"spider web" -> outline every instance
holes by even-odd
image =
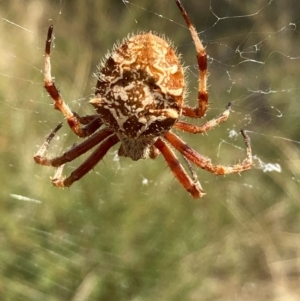
[[[239,130],[245,129],[251,139],[255,164],[252,170],[242,174],[219,177],[194,168],[206,193],[205,198],[194,202],[173,177],[161,156],[155,160],[141,160],[136,162],[118,157],[114,147],[96,168],[70,189],[61,190],[52,187],[48,178],[55,173],[53,169],[35,165],[32,158],[45,137],[63,118],[60,113],[53,110],[52,102],[43,89],[43,54],[47,27],[53,23],[55,39],[52,50],[52,72],[65,100],[72,109],[82,115],[95,113],[88,103],[96,81],[93,75],[100,60],[113,45],[129,33],[151,30],[169,37],[182,55],[189,83],[187,101],[191,105],[196,105],[198,72],[192,38],[174,1],[156,1],[136,0],[126,1],[12,1],[0,4],[0,105],[1,203],[0,300],[277,300],[299,300],[299,201],[300,189],[299,134],[300,116],[298,102],[300,70],[299,3],[295,0],[229,1],[198,0],[182,1],[206,48],[209,64],[209,110],[205,119],[188,121],[199,124],[220,114],[229,102],[233,103],[232,113],[226,122],[205,135],[190,135],[178,133],[188,144],[200,153],[221,164],[232,164],[243,160],[246,151]],[[52,143],[49,154],[55,156],[81,140],[73,135],[65,123],[63,128]],[[66,165],[65,173],[70,174],[87,156]]]

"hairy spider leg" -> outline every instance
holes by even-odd
[[[204,47],[201,41],[198,36],[197,32],[190,19],[186,11],[179,0],[176,0],[176,3],[182,14],[183,18],[184,18],[190,32],[195,45],[196,51],[197,61],[199,70],[198,97],[198,104],[196,108],[192,108],[188,106],[183,106],[182,114],[188,117],[195,118],[200,118],[204,116],[206,112],[208,105],[207,79],[207,55]]]
[[[187,191],[195,198],[200,198],[205,195],[199,182],[200,181],[196,181],[192,180],[183,167],[180,163],[175,154],[162,139],[158,138],[154,144],[164,157],[174,175]]]
[[[100,160],[105,156],[109,149],[119,142],[119,139],[115,133],[103,141],[87,159],[66,178],[62,176],[63,167],[64,165],[60,166],[54,176],[51,180],[54,185],[60,187],[67,187],[71,186],[74,182],[79,180],[97,165]]]
[[[185,122],[179,121],[174,124],[174,127],[182,131],[188,132],[194,134],[203,133],[208,131],[212,129],[221,123],[226,121],[228,119],[230,112],[231,108],[231,104],[230,102],[227,106],[225,111],[216,118],[210,120],[199,126],[195,125]]]
[[[70,162],[77,158],[113,134],[113,131],[106,128],[95,133],[84,141],[79,144],[72,147],[72,148],[65,152],[60,156],[53,158],[49,158],[45,156],[45,154],[49,147],[51,141],[54,137],[57,132],[61,127],[63,125],[59,124],[48,136],[43,144],[38,151],[34,157],[35,162],[41,165],[48,166],[58,167],[68,162]]]
[[[243,130],[241,132],[244,138],[246,146],[246,158],[239,164],[231,165],[227,166],[221,165],[216,165],[211,163],[211,160],[204,157],[191,148],[182,140],[178,136],[173,133],[169,131],[164,134],[164,138],[176,149],[186,157],[186,158],[199,167],[212,173],[218,175],[222,175],[234,173],[239,173],[243,171],[251,169],[252,165],[252,154],[250,144],[250,139]]]
[[[47,91],[54,101],[54,108],[62,112],[68,123],[70,127],[75,134],[80,137],[86,137],[90,135],[94,132],[103,124],[100,119],[99,115],[92,115],[81,117],[77,114],[71,111],[62,98],[52,78],[51,71],[50,50],[53,37],[53,24],[48,29],[46,44],[45,49],[45,55],[44,78],[44,86]],[[82,127],[81,124],[87,125]]]

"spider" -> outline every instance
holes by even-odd
[[[229,104],[221,115],[198,126],[180,120],[181,115],[192,118],[200,118],[205,115],[208,105],[207,78],[207,56],[205,49],[180,0],[175,1],[187,25],[196,48],[196,54],[199,71],[198,104],[194,109],[184,104],[186,86],[184,72],[178,56],[172,45],[162,37],[150,32],[143,32],[127,37],[110,52],[100,64],[98,72],[94,98],[89,101],[95,108],[97,114],[81,117],[76,113],[71,111],[62,98],[53,81],[51,73],[50,52],[53,29],[53,24],[48,29],[45,51],[44,86],[54,102],[54,108],[62,113],[66,119],[72,131],[78,136],[87,139],[81,143],[74,146],[60,156],[53,158],[48,158],[45,154],[51,141],[62,125],[60,124],[52,131],[34,157],[35,161],[39,164],[58,168],[52,180],[53,185],[60,187],[68,187],[88,173],[103,158],[110,148],[119,142],[121,143],[118,152],[119,156],[129,157],[133,160],[145,159],[149,157],[153,159],[161,153],[175,176],[186,190],[195,198],[201,198],[205,194],[191,166],[190,162],[201,168],[217,175],[222,175],[241,172],[250,169],[252,165],[252,159],[250,139],[242,129],[241,133],[246,145],[246,158],[239,164],[227,166],[212,164],[211,160],[201,155],[191,148],[171,130],[175,129],[194,134],[205,133],[226,120],[230,114],[231,104]],[[72,161],[96,146],[96,148],[86,160],[67,177],[62,176],[63,168],[66,163]],[[191,175],[186,172],[170,146],[180,152],[188,165]]]

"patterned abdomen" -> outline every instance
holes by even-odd
[[[111,53],[107,54],[104,62],[100,64],[96,89],[95,96],[91,101],[104,123],[115,131],[122,141],[127,138],[132,139],[146,138],[147,140],[159,136],[170,129],[180,116],[184,93],[184,73],[178,57],[175,51],[170,44],[164,39],[152,33],[142,33],[124,39],[120,45],[116,46]]]

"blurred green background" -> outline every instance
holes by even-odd
[[[300,65],[299,0],[250,1],[182,0],[206,47],[209,57],[209,75],[210,108],[206,118],[211,118],[221,113],[228,102],[233,102],[233,111],[228,121],[206,135],[192,135],[179,133],[192,147],[215,162],[230,164],[240,162],[245,156],[243,138],[238,133],[241,128],[247,130],[252,144],[255,165],[252,170],[241,174],[218,177],[195,168],[206,194],[203,199],[193,200],[174,178],[162,157],[134,162],[129,159],[117,159],[114,147],[96,168],[69,189],[53,188],[48,178],[54,174],[54,169],[36,165],[32,157],[48,133],[63,119],[61,114],[53,109],[52,101],[43,89],[43,52],[48,25],[54,24],[55,41],[52,50],[52,72],[64,98],[73,110],[82,115],[93,113],[93,107],[87,103],[93,93],[96,80],[93,75],[100,60],[116,41],[133,32],[151,30],[164,34],[172,40],[183,56],[189,80],[188,104],[195,105],[197,87],[197,69],[194,45],[177,6],[170,0],[93,1],[65,0],[60,1],[10,0],[0,2],[0,169],[1,173],[0,190],[0,300],[135,300],[239,300],[300,300],[300,191],[299,128],[300,124],[299,95]],[[58,155],[71,145],[80,141],[65,125],[51,145],[50,156]],[[65,171],[67,175],[82,162],[83,158],[67,164]],[[203,120],[191,121],[201,125]]]

